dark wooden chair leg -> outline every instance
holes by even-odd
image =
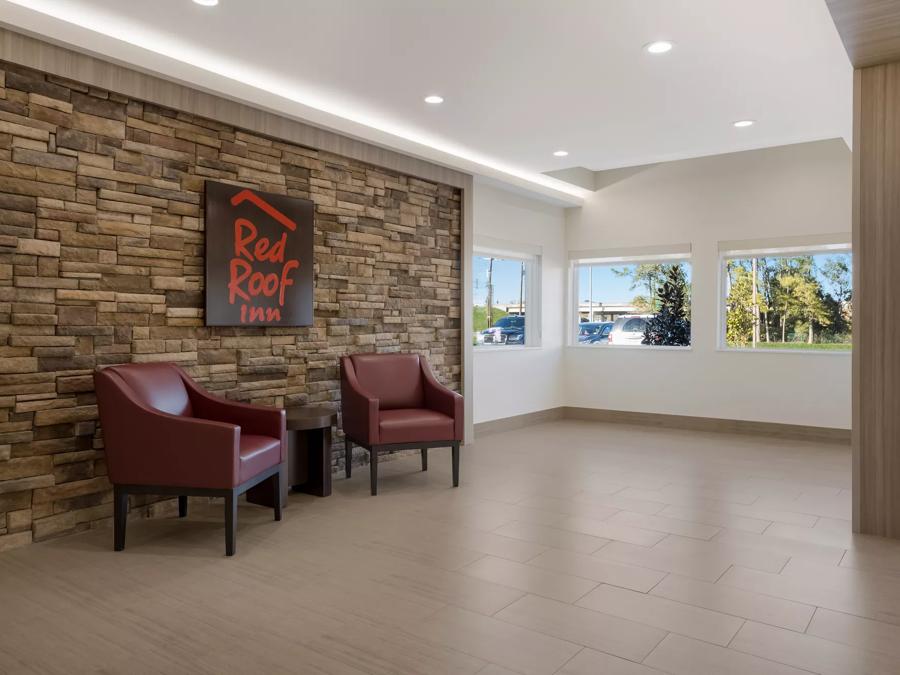
[[[283,495],[283,482],[285,479],[283,468],[271,477],[274,494],[274,521],[282,521]]]
[[[179,518],[183,518],[187,516],[188,512],[188,495],[179,495],[178,498],[178,508]]]
[[[345,477],[350,479],[352,468],[352,455],[353,443],[349,438],[345,438]]]
[[[225,498],[225,525],[226,547],[226,556],[234,556],[236,549],[237,498],[237,495],[233,489]]]
[[[128,496],[127,492],[118,486],[114,486],[114,551],[120,551],[124,549],[128,509]]]
[[[422,448],[421,453],[422,471],[428,471],[428,448]]]
[[[453,483],[453,487],[458,487],[459,483],[459,470],[460,448],[459,443],[457,442],[452,445],[452,463]]]
[[[377,478],[378,456],[378,449],[374,447],[370,449],[370,479],[371,495],[377,495]]]

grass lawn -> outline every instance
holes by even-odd
[[[785,350],[816,351],[851,351],[851,343],[815,343],[811,345],[807,343],[797,342],[759,342],[756,349]],[[728,345],[740,348],[750,348],[749,344],[745,345]]]
[[[486,306],[473,306],[473,329],[476,333],[488,327],[487,314]],[[507,316],[506,312],[495,307],[492,311],[494,324],[501,318]]]

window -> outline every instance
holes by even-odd
[[[537,344],[537,304],[534,300],[538,295],[534,290],[539,256],[476,250],[473,260],[473,343],[477,348],[516,347],[533,346]]]
[[[721,340],[725,348],[759,350],[809,350],[849,351],[851,347],[852,323],[852,256],[848,245],[832,245],[823,248],[802,250],[797,248],[725,252],[722,257],[722,305]]]
[[[690,345],[691,321],[691,265],[684,254],[670,254],[657,257],[624,257],[575,260],[574,269],[575,326],[573,343],[587,346],[686,347]]]

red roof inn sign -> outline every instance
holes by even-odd
[[[313,201],[266,193],[222,183],[206,181],[206,326],[307,326],[313,323]]]

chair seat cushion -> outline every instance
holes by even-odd
[[[454,418],[432,410],[416,408],[400,408],[402,409],[385,410],[380,412],[379,427],[380,444],[411,443],[426,441],[433,441],[452,440],[454,436]]]
[[[279,439],[267,436],[247,434],[241,434],[239,452],[239,482],[243,483],[261,472],[276,465],[280,462],[280,443]]]

